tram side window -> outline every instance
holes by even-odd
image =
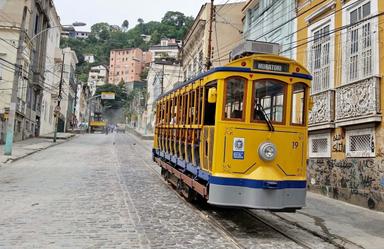
[[[216,103],[209,103],[208,100],[208,95],[209,89],[214,87],[215,88],[217,89],[217,83],[215,80],[214,82],[208,83],[204,88],[204,105],[203,110],[204,114],[203,118],[203,124],[206,125],[215,125]]]
[[[224,115],[224,119],[242,120],[244,117],[245,91],[246,91],[246,79],[238,77],[233,77],[226,80],[225,85],[225,94]]]
[[[283,123],[284,119],[284,104],[286,88],[286,85],[282,82],[275,80],[258,80],[254,81],[253,92],[253,121],[259,121],[265,119],[263,112],[264,110],[271,122],[279,123]]]
[[[305,123],[305,111],[306,91],[306,86],[303,84],[295,84],[293,87],[292,98],[292,102],[291,123],[294,125],[304,125]]]

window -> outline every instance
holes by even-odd
[[[204,60],[203,56],[203,52],[202,49],[199,53],[198,66],[198,73],[201,73],[203,70]]]
[[[374,128],[367,128],[369,129],[350,130],[346,132],[346,151],[347,157],[375,157],[375,139]]]
[[[275,123],[284,123],[284,110],[286,90],[286,85],[282,82],[275,80],[260,80],[254,81],[253,90],[253,108],[252,121],[260,121],[264,119],[263,109],[271,121]]]
[[[329,32],[330,30],[330,24],[317,29],[313,33],[314,40],[311,48],[311,70],[313,75],[312,88],[312,94],[327,90],[330,88],[330,41],[331,41]]]
[[[320,158],[331,157],[331,143],[330,145],[331,140],[330,133],[325,133],[327,134],[322,134],[310,135],[309,138],[309,157],[312,158]]]
[[[202,90],[203,92],[203,96],[204,106],[202,106],[202,123],[205,125],[215,125],[216,111],[216,103],[209,103],[208,100],[208,93],[210,88],[216,88],[217,90],[217,81],[213,81],[208,83],[207,83]]]
[[[39,15],[36,15],[35,18],[34,34],[35,36],[39,31]]]
[[[295,84],[294,86],[293,84],[292,99],[291,122],[294,125],[305,125],[306,121],[305,120],[305,113],[306,93],[306,86],[303,84]]]
[[[224,109],[223,111],[224,115],[224,119],[243,120],[245,115],[244,111],[245,109],[246,91],[247,83],[246,79],[238,77],[233,77],[226,80],[225,85]]]
[[[360,22],[370,16],[371,12],[371,4],[372,3],[368,2],[362,5],[361,5],[349,12],[349,22],[352,26],[348,28],[347,32],[347,36],[346,57],[347,58],[346,65],[346,78],[348,83],[366,78],[372,75],[373,71],[373,54],[372,47],[373,43],[372,41],[374,32],[372,31],[373,25],[372,21]]]

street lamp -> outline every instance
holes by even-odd
[[[37,37],[43,33],[48,31],[52,29],[65,27],[74,28],[72,27],[86,26],[86,23],[80,22],[74,22],[73,24],[65,25],[58,25],[47,28],[39,32],[32,37],[29,41],[31,44],[31,40],[32,41]]]
[[[21,26],[20,34],[18,43],[16,59],[14,75],[14,79],[13,81],[11,98],[9,116],[8,114],[8,119],[6,137],[6,142],[4,148],[4,155],[8,156],[12,155],[12,151],[14,136],[14,128],[16,112],[17,100],[17,94],[19,79],[22,71],[24,47],[25,37],[26,39],[25,18],[24,17]],[[52,29],[61,27],[66,26],[82,26],[87,25],[84,23],[76,22],[71,25],[59,25],[50,27],[43,30],[34,35],[28,42],[30,46],[33,40],[37,37],[46,32]]]

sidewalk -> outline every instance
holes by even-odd
[[[0,145],[0,167],[5,164],[14,161],[21,159],[27,156],[56,145],[64,142],[68,139],[76,135],[69,133],[57,133],[57,141],[55,144],[53,141],[53,134],[49,134],[41,137],[29,139],[13,143],[13,151],[12,156],[4,156],[4,145]]]
[[[345,248],[384,249],[384,213],[367,209],[330,198],[315,193],[307,192],[307,206],[295,213],[277,213],[263,214],[272,219],[278,217],[286,222],[294,225],[309,232],[325,239],[330,239],[336,245],[340,245]]]
[[[143,130],[136,129],[131,127],[127,127],[128,132],[129,132],[139,137],[144,140],[153,140],[154,136],[154,134],[148,134],[150,133],[145,134]]]

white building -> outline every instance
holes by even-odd
[[[88,100],[91,96],[90,88],[89,88],[88,84],[78,84],[76,100],[75,113],[78,126],[81,123],[87,123],[88,121],[89,116],[88,105]]]
[[[245,40],[254,40],[266,42],[277,43],[282,44],[282,55],[295,59],[296,52],[293,46],[295,46],[296,36],[296,19],[294,18],[296,15],[296,0],[249,0],[243,9],[244,18],[243,19],[243,35]]]
[[[85,61],[89,63],[95,63],[96,59],[95,61],[95,56],[91,54],[84,54],[84,61]]]
[[[58,132],[64,132],[70,130],[75,123],[77,122],[75,118],[75,100],[77,88],[77,84],[75,76],[76,65],[78,61],[76,54],[71,48],[66,48],[62,49],[56,50],[56,57],[62,64],[62,58],[64,54],[64,66],[62,87],[60,108],[61,107],[60,113],[58,116]]]
[[[142,116],[141,128],[146,131],[151,132],[153,131],[155,115],[155,103],[158,96],[172,89],[176,83],[181,82],[183,77],[179,57],[179,52],[180,48],[179,45],[175,39],[163,39],[159,45],[152,46],[149,50],[153,56],[153,60],[150,66],[147,79],[147,107]]]
[[[44,135],[55,132],[54,131],[55,126],[54,111],[57,104],[57,98],[54,97],[58,95],[58,89],[60,78],[60,71],[61,65],[57,63],[58,59],[55,59],[56,51],[60,46],[60,40],[61,28],[54,28],[47,31],[48,35],[47,44],[47,53],[45,77],[45,89],[43,92],[42,104],[41,109],[40,131],[40,135]],[[60,20],[55,9],[51,9],[50,14],[51,25],[56,26],[60,25]]]
[[[90,34],[90,32],[82,31],[76,31],[75,35],[76,39],[84,39],[88,38],[89,34]]]
[[[107,67],[103,65],[98,65],[100,66],[95,66],[91,68],[89,73],[88,80],[88,85],[93,96],[98,86],[101,86],[106,84],[108,79],[108,69]]]

